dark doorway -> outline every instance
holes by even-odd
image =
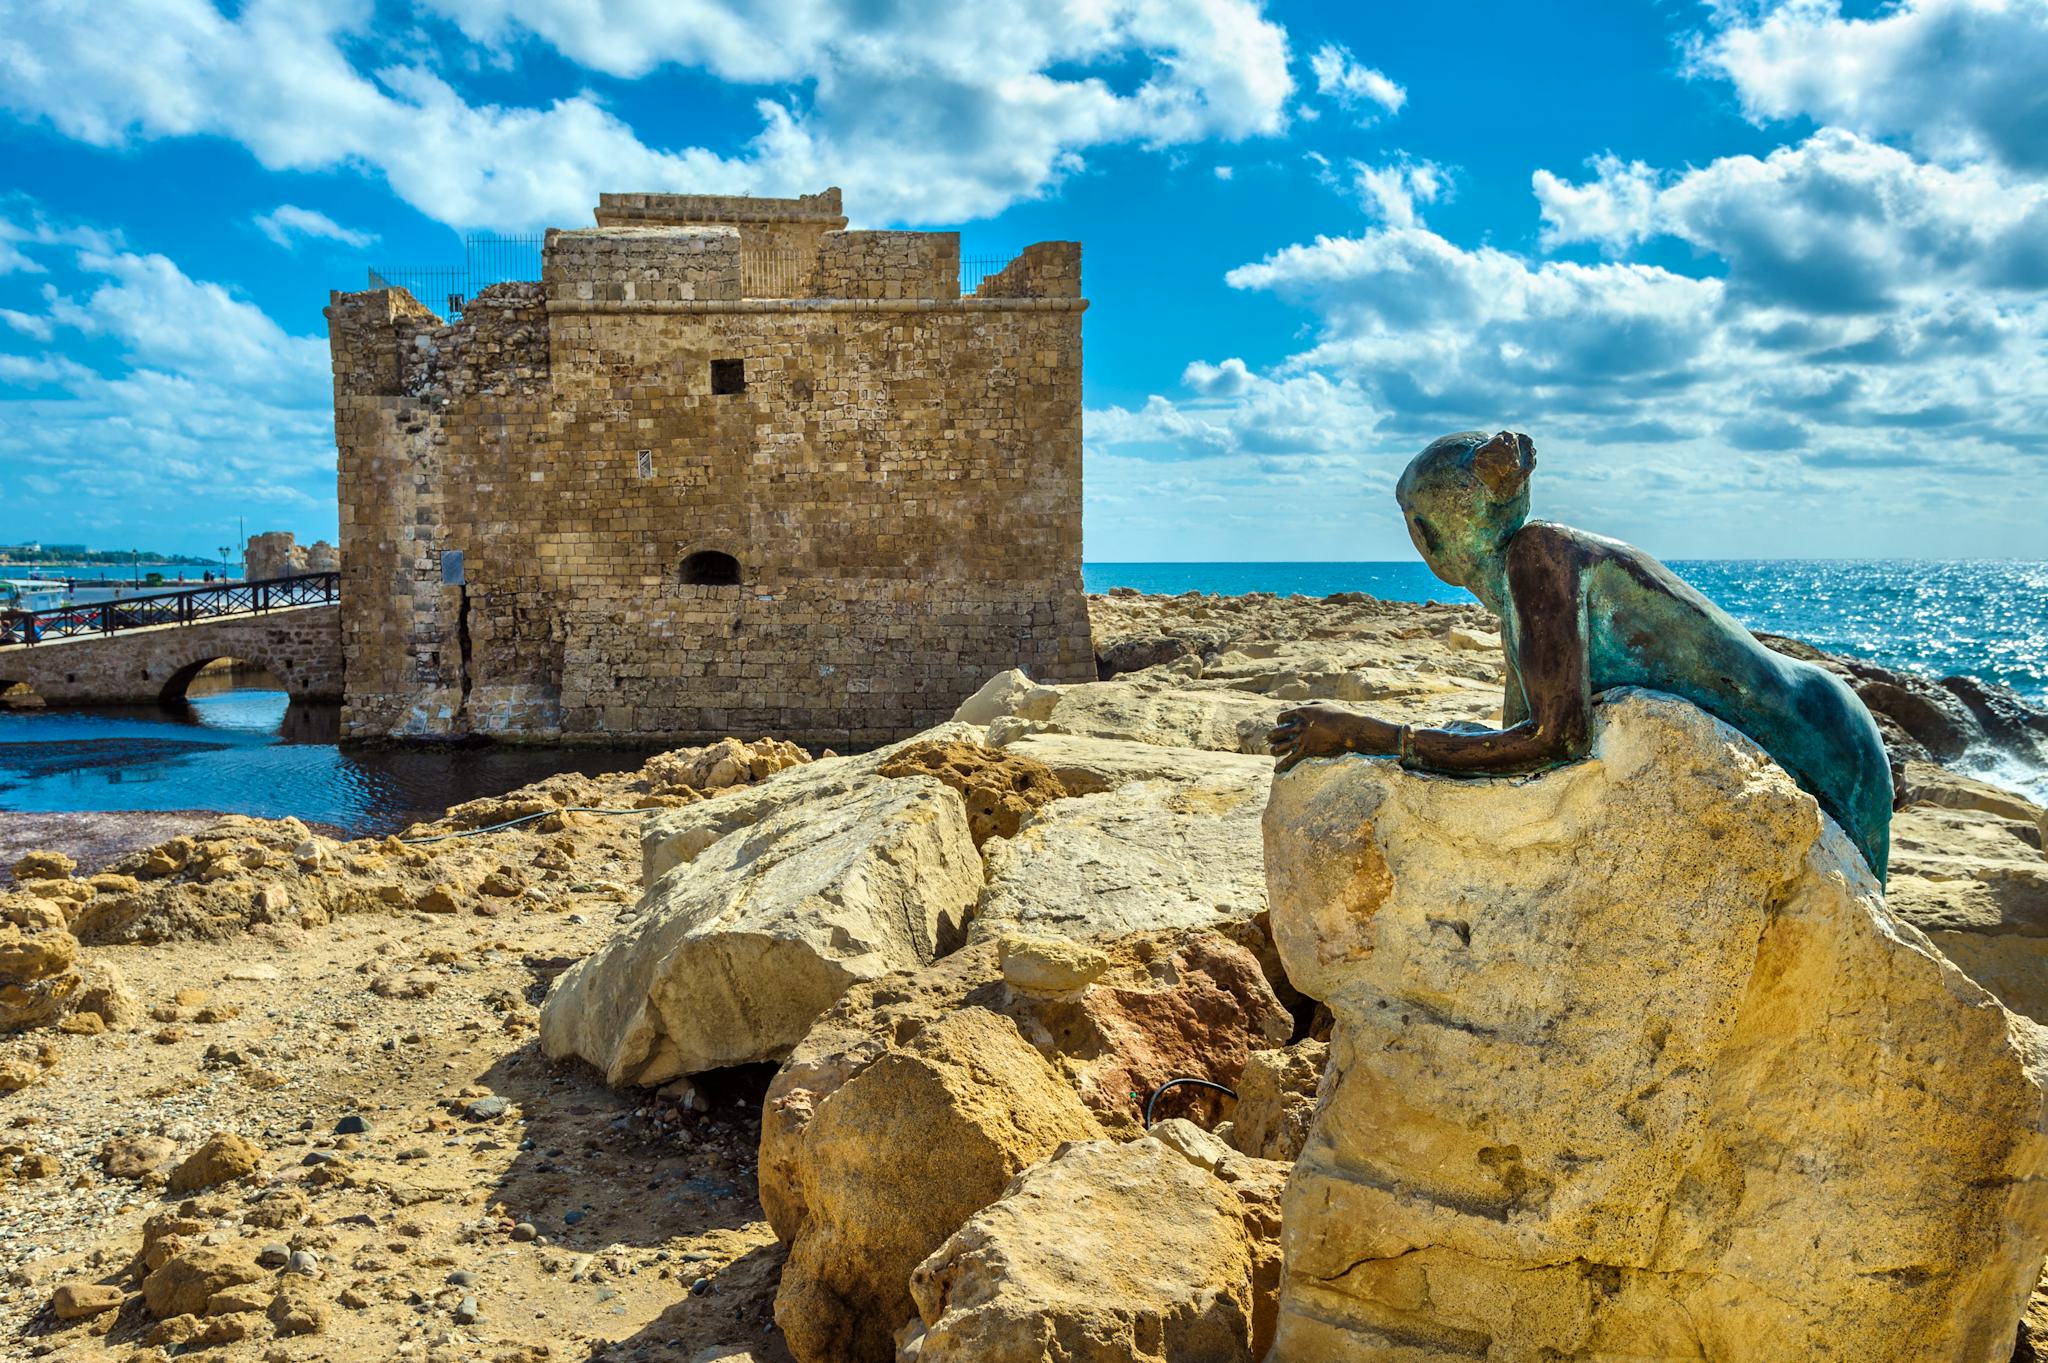
[[[740,570],[737,558],[721,551],[705,550],[690,554],[682,563],[682,582],[687,585],[733,586],[740,584]]]

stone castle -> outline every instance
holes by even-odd
[[[900,736],[944,718],[993,673],[1015,666],[1050,682],[1093,679],[1093,657],[1081,580],[1081,299],[1077,242],[1037,243],[963,297],[957,232],[847,231],[838,189],[794,199],[603,194],[593,229],[548,231],[541,282],[494,285],[449,325],[399,288],[333,295],[329,306],[340,488],[346,735],[693,740],[767,732],[813,744],[864,745]]]

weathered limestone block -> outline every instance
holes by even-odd
[[[798,1137],[793,1195],[776,1229],[791,1246],[776,1298],[775,1317],[798,1363],[885,1363],[894,1356],[893,1331],[911,1316],[910,1272],[973,1213],[996,1199],[1012,1177],[1066,1141],[1095,1138],[1101,1130],[1071,1090],[1006,1017],[982,1009],[965,1009],[934,1021],[903,1045],[880,1055],[815,1104]]]
[[[718,841],[693,861],[677,866],[645,891],[641,914],[557,981],[541,1010],[541,1043],[550,1056],[578,1055],[598,1066],[611,1084],[651,1085],[711,1068],[781,1058],[851,983],[923,964],[961,932],[962,919],[981,886],[981,866],[958,794],[929,778],[913,776],[794,805]]]
[[[1748,739],[1670,696],[1617,694],[1597,709],[1591,758],[1530,779],[1478,781],[1412,774],[1377,758],[1310,761],[1276,782],[1265,826],[1275,934],[1295,984],[1328,1002],[1336,1018],[1326,1092],[1284,1202],[1286,1277],[1273,1360],[1706,1360],[1747,1363],[1823,1358],[1985,1363],[2005,1359],[2048,1243],[2043,1032],[2002,1009],[1892,913],[1842,832]]]
[[[643,767],[641,773],[652,793],[660,794],[687,791],[712,791],[762,780],[775,772],[811,761],[810,755],[797,745],[766,736],[751,744],[729,737],[713,744],[680,749],[654,756]]]
[[[1231,1142],[1240,1152],[1264,1159],[1290,1161],[1296,1159],[1307,1140],[1329,1051],[1328,1043],[1306,1038],[1290,1047],[1252,1053],[1236,1085],[1238,1100],[1233,1116]]]
[[[1267,757],[1189,748],[1172,748],[1134,741],[1045,733],[1019,734],[1002,746],[1048,765],[1071,796],[1093,794],[1145,779],[1220,785],[1257,783],[1270,784],[1273,763]]]
[[[1024,821],[1046,805],[1066,797],[1067,792],[1049,768],[1027,756],[978,744],[936,741],[906,745],[901,752],[879,768],[879,774],[887,779],[926,773],[960,794],[967,810],[972,834],[978,848],[994,837],[1015,837]]]
[[[984,1016],[1016,1037],[1082,1106],[1094,1132],[1138,1136],[1145,1097],[1168,1077],[1195,1074],[1232,1084],[1255,1049],[1283,1043],[1292,1025],[1249,951],[1209,931],[1143,934],[1103,945],[1107,959],[1072,990],[1011,986],[995,944],[970,946],[922,969],[856,985],[814,1024],[771,1082],[763,1106],[758,1183],[762,1206],[781,1240],[795,1244],[812,1224],[815,1190],[868,1168],[840,1147],[811,1139],[810,1128],[854,1081],[884,1058],[917,1046],[919,1055],[966,1034],[947,1029],[961,1016]],[[886,1163],[900,1147],[935,1140],[967,1118],[923,1109],[905,1113],[891,1140],[858,1158]],[[983,1145],[954,1152],[956,1177],[973,1161],[989,1201],[1019,1165],[985,1173],[1002,1162],[1000,1146]],[[1182,1087],[1163,1098],[1159,1114],[1214,1113],[1203,1090]],[[917,1257],[927,1253],[964,1220],[965,1211],[937,1229]],[[983,1065],[981,1086],[1008,1084],[999,1067]],[[970,1111],[1007,1099],[975,1097]],[[907,1318],[908,1310],[885,1322],[890,1330]],[[936,1030],[941,1041],[917,1041]]]
[[[21,892],[0,899],[0,1034],[54,1024],[73,1010],[85,981],[77,963],[80,944],[66,926],[64,908],[57,902]],[[33,885],[74,884],[67,882],[29,882]]]
[[[690,861],[731,832],[754,825],[778,812],[875,786],[881,779],[879,770],[919,743],[979,742],[983,732],[974,726],[948,723],[934,727],[907,740],[855,756],[831,756],[773,771],[758,781],[729,790],[711,800],[649,817],[641,835],[644,886],[649,887],[675,867]]]
[[[1215,1174],[1150,1137],[1126,1143],[1091,1141],[1072,1144],[1019,1175],[996,1201],[978,1212],[912,1273],[911,1288],[924,1329],[916,1363],[1183,1363],[1257,1363],[1270,1341],[1277,1273],[1277,1227],[1286,1166],[1232,1155]]]
[[[998,674],[960,704],[952,717],[955,722],[985,726],[1002,717],[1013,716],[1034,720],[1048,719],[1058,701],[1060,689],[1035,682],[1021,669],[1012,668]]]
[[[2035,827],[2041,838],[2048,839],[2048,809],[2008,790],[1931,763],[1914,761],[1905,763],[1899,791],[1902,806],[1933,806],[1945,808],[1982,811]]]
[[[1003,673],[982,688],[956,712],[956,719],[991,726],[991,741],[1005,746],[1027,735],[1068,735],[1225,752],[1265,753],[1265,734],[1285,703],[1226,683],[1203,684],[1201,660],[1191,655],[1168,664],[1102,681],[1055,687],[1037,686],[1021,673]]]
[[[1102,793],[1055,802],[1038,811],[1013,838],[992,840],[985,847],[989,881],[980,898],[970,936],[977,941],[1017,929],[1085,938],[1114,937],[1145,930],[1249,922],[1265,910],[1266,898],[1259,822],[1270,781],[1270,764],[1260,760],[1261,771],[1234,771],[1191,782],[1157,780],[1131,783]]]
[[[1903,810],[1893,820],[1893,859],[1886,901],[1895,914],[1922,930],[1958,966],[2012,1010],[2048,1022],[2048,860],[2034,844],[2037,826],[1984,808],[1927,806]]]

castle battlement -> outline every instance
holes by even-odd
[[[552,299],[584,303],[709,302],[738,299],[955,300],[962,298],[959,233],[888,230],[847,231],[837,188],[793,199],[651,194],[601,194],[593,229],[551,230],[546,236],[544,276]],[[983,283],[968,298],[1079,297],[1079,243],[1041,243],[1022,254],[993,290]]]
[[[1094,675],[1081,579],[1081,298],[1079,243],[1037,243],[962,297],[960,239],[955,232],[846,231],[837,189],[793,199],[604,194],[595,227],[548,232],[540,282],[493,285],[447,323],[398,288],[334,295],[329,306],[343,539],[346,734],[674,740],[766,733],[837,747],[882,742],[942,720],[991,674],[1016,665],[1050,682]]]

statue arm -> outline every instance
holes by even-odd
[[[1591,698],[1581,560],[1576,545],[1566,536],[1539,524],[1519,533],[1507,551],[1508,585],[1517,626],[1504,712],[1505,727],[1495,732],[1461,733],[1432,729],[1412,729],[1403,748],[1403,762],[1413,768],[1451,773],[1509,773],[1533,770],[1583,756],[1590,744]]]

